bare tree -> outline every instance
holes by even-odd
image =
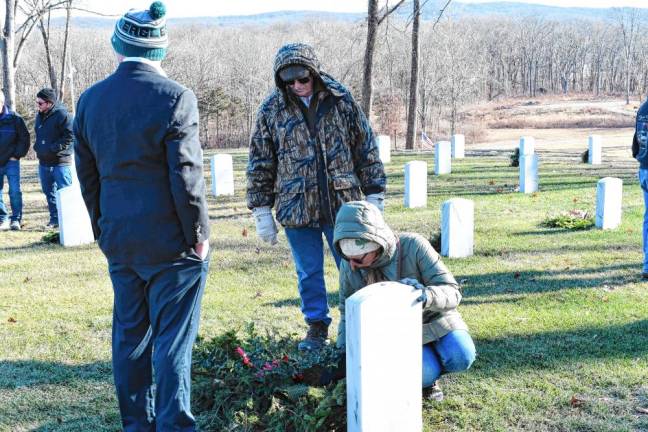
[[[620,8],[616,10],[616,18],[619,29],[622,36],[624,60],[625,60],[625,88],[626,104],[629,104],[630,94],[631,69],[633,56],[634,55],[639,23],[638,10],[634,8]]]
[[[372,106],[373,83],[372,79],[373,69],[373,59],[375,50],[376,34],[379,25],[402,4],[406,0],[401,0],[391,7],[386,6],[383,10],[379,12],[378,4],[378,0],[368,0],[367,37],[364,59],[363,74],[362,99],[362,108],[368,118],[370,118]]]
[[[15,110],[15,68],[14,64],[15,50],[15,5],[14,0],[5,0],[5,21],[0,46],[2,48],[3,68],[3,78],[5,98],[5,103],[11,110]]]
[[[420,46],[419,42],[420,8],[420,0],[413,0],[412,32],[410,82],[406,139],[406,149],[414,149],[414,145],[417,121],[418,75]]]
[[[55,90],[56,93],[58,93],[58,82],[56,72],[53,64],[51,51],[50,46],[50,14],[48,14],[47,19],[47,25],[43,16],[39,17],[38,25],[42,38],[44,46],[51,88]]]
[[[56,9],[60,9],[67,0],[5,0],[5,19],[4,30],[0,42],[0,49],[2,50],[3,66],[3,77],[5,97],[6,103],[11,109],[15,109],[15,77],[16,71],[20,62],[22,52],[25,45],[34,28],[46,12]],[[21,12],[26,18],[20,25],[16,27],[16,14],[17,10]]]

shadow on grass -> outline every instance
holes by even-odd
[[[479,357],[472,368],[478,370],[488,375],[499,375],[510,371],[530,369],[536,370],[567,367],[575,362],[584,362],[609,358],[631,360],[645,357],[648,353],[648,320],[641,320],[630,323],[606,326],[594,326],[571,330],[560,330],[521,335],[509,335],[493,338],[475,339]]]
[[[295,287],[295,297],[291,298],[287,298],[273,302],[269,302],[262,304],[265,306],[272,306],[280,308],[283,307],[291,307],[295,306],[298,307],[302,304],[297,291],[297,287]],[[339,304],[339,290],[327,292],[327,300],[329,309],[337,308]]]
[[[7,251],[13,251],[17,252],[22,251],[39,252],[45,249],[49,249],[53,252],[65,254],[66,253],[76,253],[80,251],[94,249],[96,243],[81,246],[69,247],[64,247],[57,243],[48,243],[44,241],[38,241],[25,244],[18,246],[0,246],[0,252]],[[43,236],[49,232],[43,231]]]
[[[595,268],[578,268],[572,269],[568,267],[562,270],[505,272],[500,272],[471,276],[467,276],[463,285],[466,297],[474,300],[475,297],[503,294],[521,294],[550,292],[573,289],[587,289],[618,286],[640,281],[639,265],[634,263],[612,265]],[[637,272],[627,272],[631,269]]]
[[[53,362],[30,360],[18,360],[16,361],[0,361],[0,389],[8,389],[10,390],[27,387],[32,387],[44,385],[67,384],[76,381],[112,382],[112,366],[110,362],[98,362],[74,365],[57,362]]]

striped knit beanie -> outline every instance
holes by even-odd
[[[111,40],[112,45],[116,52],[126,57],[140,57],[155,61],[159,61],[165,58],[168,45],[168,41],[165,14],[166,10],[165,5],[159,1],[154,1],[148,10],[139,11],[134,9],[129,10],[124,16],[120,18],[116,24]]]

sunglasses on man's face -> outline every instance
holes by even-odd
[[[306,84],[310,82],[311,78],[309,75],[308,77],[300,78],[294,80],[284,81],[285,84],[291,86],[295,85],[297,81],[298,82],[301,84]]]

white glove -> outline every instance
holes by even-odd
[[[257,236],[263,240],[263,241],[272,245],[277,244],[277,232],[278,232],[276,224],[269,207],[264,206],[255,208],[252,210],[256,225]]]
[[[366,201],[372,204],[377,207],[380,211],[382,214],[384,211],[384,192],[379,193],[371,194],[370,194],[366,196]]]

